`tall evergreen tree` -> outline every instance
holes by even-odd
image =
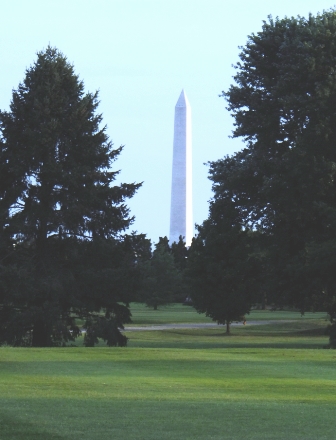
[[[38,54],[36,62],[27,70],[23,83],[14,91],[9,112],[0,113],[1,135],[0,233],[4,259],[0,266],[0,341],[20,345],[46,346],[65,343],[80,333],[74,318],[79,317],[85,321],[87,346],[94,344],[98,337],[104,338],[109,345],[125,345],[126,339],[118,329],[130,319],[130,311],[120,303],[128,301],[123,284],[125,280],[120,274],[120,262],[127,260],[130,268],[134,262],[134,251],[126,246],[121,234],[133,223],[124,200],[133,196],[140,184],[115,184],[118,172],[110,169],[123,147],[114,149],[106,133],[106,127],[101,127],[102,117],[97,111],[99,95],[84,92],[84,85],[65,56],[56,49],[49,47]],[[100,315],[103,308],[106,315]]]

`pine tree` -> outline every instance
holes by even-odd
[[[75,319],[79,317],[85,321],[87,345],[93,345],[100,336],[110,345],[125,345],[126,339],[118,329],[130,319],[130,312],[121,302],[125,301],[123,282],[116,274],[120,272],[120,261],[127,259],[130,268],[135,255],[124,244],[121,234],[133,223],[124,200],[134,195],[140,184],[115,184],[118,172],[110,169],[123,148],[114,148],[106,133],[106,127],[101,127],[102,117],[98,112],[98,93],[85,93],[83,83],[74,72],[74,68],[57,49],[49,47],[38,54],[36,62],[26,72],[24,80],[13,93],[10,110],[0,114],[2,148],[0,165],[2,176],[0,188],[1,242],[7,243],[3,252],[4,261],[0,266],[0,341],[20,345],[46,346],[63,344],[80,333]]]

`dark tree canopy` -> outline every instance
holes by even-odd
[[[226,324],[226,333],[230,334],[230,322],[235,321],[243,321],[257,298],[259,271],[260,266],[258,248],[256,244],[258,233],[242,229],[237,219],[237,213],[232,201],[222,202],[219,210],[218,201],[210,203],[210,217],[198,229],[198,236],[194,238],[188,256],[188,267],[187,272],[191,286],[191,293],[193,304],[198,312],[204,313],[220,324]],[[226,217],[221,216],[222,209]]]
[[[191,298],[190,283],[188,279],[187,270],[187,264],[189,252],[189,248],[187,248],[186,243],[183,236],[179,236],[179,242],[173,242],[171,246],[171,252],[173,256],[176,268],[179,272],[180,276],[180,281],[176,290],[174,294],[174,302],[180,303],[181,302],[187,305],[192,305]]]
[[[186,246],[186,244],[183,237],[179,235],[179,241],[177,242],[173,242],[171,246],[171,252],[174,258],[175,263],[179,270],[182,271],[186,268],[187,261],[188,255],[188,250]]]
[[[233,155],[210,163],[210,178],[214,194],[210,205],[209,218],[199,229],[198,238],[192,246],[190,260],[197,259],[192,268],[195,275],[204,273],[203,294],[196,292],[195,300],[199,303],[198,308],[218,320],[206,304],[213,285],[214,301],[224,301],[230,285],[236,286],[229,304],[234,304],[236,298],[248,307],[253,298],[247,297],[249,281],[256,286],[257,301],[266,293],[269,301],[279,305],[292,305],[303,311],[310,309],[328,309],[332,319],[336,318],[336,277],[334,268],[336,243],[336,10],[330,10],[316,16],[265,20],[260,32],[251,35],[240,53],[233,85],[221,95],[226,99],[235,122],[233,137],[241,137],[245,144],[245,148]],[[251,255],[254,262],[250,267]]]
[[[175,264],[171,249],[169,245],[169,241],[167,237],[160,237],[159,242],[155,244],[155,248],[150,258],[141,265],[142,273],[142,293],[139,299],[144,302],[147,306],[152,307],[155,311],[160,306],[174,302],[176,294],[180,289],[181,281],[181,273]]]
[[[124,281],[130,278],[136,261],[135,250],[144,237],[120,235],[133,223],[125,201],[135,193],[140,184],[115,184],[117,172],[111,167],[123,148],[114,149],[106,133],[106,127],[101,127],[102,117],[97,111],[98,93],[85,93],[83,83],[74,72],[74,68],[58,50],[50,47],[38,54],[36,62],[27,71],[23,82],[14,90],[9,112],[0,112],[0,172],[0,241],[0,341],[16,345],[46,346],[65,343],[80,334],[74,318],[80,318],[85,321],[87,345],[93,345],[100,336],[110,345],[125,345],[126,339],[118,329],[131,319],[129,309],[121,303],[130,301]]]
[[[269,19],[258,33],[250,36],[240,55],[240,61],[236,66],[235,84],[223,95],[235,120],[234,137],[242,137],[246,145],[243,150],[231,156],[210,164],[210,178],[213,182],[214,200],[219,206],[223,199],[231,200],[238,213],[238,221],[240,225],[260,232],[267,255],[265,262],[265,283],[274,302],[296,305],[303,311],[315,305],[319,307],[329,307],[335,295],[336,278],[325,256],[335,247],[336,231],[336,62],[336,14],[333,9],[315,17],[301,18]],[[324,275],[316,268],[324,266]]]

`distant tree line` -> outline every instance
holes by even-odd
[[[160,306],[175,302],[183,302],[188,294],[188,290],[185,278],[185,272],[187,260],[187,248],[182,236],[178,243],[173,243],[170,247],[168,237],[160,237],[150,258],[140,265],[139,270],[142,276],[142,280],[139,300],[155,310]]]

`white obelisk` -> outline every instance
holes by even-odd
[[[183,236],[187,246],[191,244],[193,233],[192,204],[192,156],[191,121],[191,108],[184,90],[182,91],[175,107],[174,135],[173,154],[172,179],[171,200],[170,225],[170,244],[179,240],[179,235]]]

